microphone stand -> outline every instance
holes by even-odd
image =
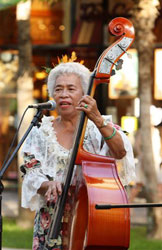
[[[33,120],[32,120],[30,125],[22,138],[15,149],[10,157],[4,166],[0,171],[0,250],[2,249],[2,212],[1,214],[2,208],[2,193],[4,189],[3,183],[1,181],[3,177],[3,175],[11,163],[18,151],[28,135],[31,130],[32,130],[33,126],[36,126],[38,124],[39,120],[40,117],[42,113],[41,109],[38,108],[37,113],[34,115]]]

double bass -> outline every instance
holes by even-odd
[[[104,209],[96,209],[96,204],[106,205],[107,204],[128,204],[127,195],[118,175],[115,159],[109,157],[92,154],[83,150],[83,143],[87,120],[84,111],[81,115],[80,122],[78,127],[66,177],[63,187],[62,194],[55,205],[52,221],[48,234],[47,241],[58,239],[57,238],[60,228],[62,217],[74,170],[74,166],[77,165],[76,174],[76,183],[72,194],[73,208],[68,223],[68,228],[66,231],[66,236],[68,239],[66,246],[62,249],[75,250],[126,250],[129,248],[130,228],[130,217],[129,208],[120,208],[110,210]],[[108,28],[110,33],[118,38],[111,46],[104,51],[98,60],[92,73],[90,78],[89,87],[87,94],[93,96],[97,85],[103,83],[109,83],[111,75],[113,70],[113,66],[116,65],[116,68],[120,68],[120,57],[127,51],[134,41],[134,29],[132,23],[126,18],[119,17],[114,19],[109,23]],[[43,249],[47,249],[45,245]]]

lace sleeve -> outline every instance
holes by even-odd
[[[45,140],[44,140],[42,135],[41,137],[41,132],[39,128],[35,127],[33,127],[33,128],[26,139],[26,140],[22,148],[22,150],[21,152],[23,157],[24,153],[28,153],[33,154],[38,161],[43,162],[43,161],[45,157],[45,152],[44,148],[46,147],[45,143],[46,144]]]
[[[44,200],[42,196],[37,193],[37,191],[40,187],[43,182],[48,180],[48,178],[42,173],[41,169],[41,165],[39,161],[35,159],[34,155],[24,153],[24,165],[20,167],[23,169],[24,176],[23,177],[21,199],[21,203],[22,207],[26,208],[30,208],[33,212],[33,210],[37,210],[44,204]]]
[[[85,150],[92,153],[102,155],[107,155],[109,149],[106,143],[105,144],[103,148],[103,138],[100,132],[93,122],[89,120],[88,121],[88,122],[85,134],[83,145]],[[111,122],[112,118],[110,115],[106,115],[108,116],[102,116],[109,122]]]
[[[117,164],[117,165],[121,166],[118,169],[118,173],[122,183],[124,186],[127,185],[136,178],[135,172],[135,168],[134,157],[132,147],[130,142],[128,138],[118,125],[113,124],[121,135],[124,145],[124,147],[126,151],[126,155],[120,160],[116,160]],[[84,146],[85,150],[89,151],[89,152],[101,155],[110,156],[108,146],[104,140],[101,134],[93,122],[89,121],[88,124],[85,135]],[[111,120],[111,116],[103,116],[106,120],[112,123]]]
[[[120,135],[121,134],[123,140],[125,151],[126,149],[126,154],[124,158],[120,160],[117,160],[117,164],[119,161],[119,167],[120,165],[119,172],[119,176],[121,180],[123,185],[125,186],[129,184],[130,182],[135,180],[136,179],[135,168],[134,156],[132,146],[128,138],[125,134],[125,133],[119,130]]]
[[[45,156],[45,150],[43,150],[45,147],[45,141],[41,135],[41,131],[37,127],[33,127],[33,128],[29,134],[23,146],[21,153],[22,157],[23,157],[24,163],[20,168],[23,173],[24,173],[22,185],[21,203],[22,207],[26,208],[30,208],[33,212],[33,210],[37,210],[44,204],[44,200],[42,196],[37,193],[37,191],[40,187],[43,182],[49,180],[43,171],[42,166],[42,162],[44,162]]]

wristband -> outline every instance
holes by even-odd
[[[113,131],[112,135],[108,136],[109,137],[104,137],[105,140],[109,140],[110,139],[114,136],[115,136],[116,132],[115,126],[114,128],[113,126]]]

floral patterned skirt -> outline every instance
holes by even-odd
[[[50,242],[46,243],[48,232],[50,226],[52,215],[51,213],[53,209],[50,207],[46,207],[44,208],[40,208],[42,209],[38,212],[36,214],[34,222],[34,226],[33,241],[33,250],[41,250],[45,249],[52,250],[56,249],[58,250],[62,249],[62,244],[61,235],[58,236],[58,239],[56,244],[54,241],[53,243],[51,239]]]
[[[72,202],[71,197],[68,197],[65,207],[62,221],[59,235],[57,240],[52,240],[54,239],[49,240],[48,244],[46,243],[48,234],[48,231],[50,226],[54,211],[54,205],[47,206],[40,209],[40,211],[36,213],[34,223],[33,241],[33,245],[32,249],[35,250],[67,250],[68,248],[68,239],[67,235],[68,235],[67,231],[69,218],[70,218],[71,214],[70,212],[72,207],[71,200]]]

